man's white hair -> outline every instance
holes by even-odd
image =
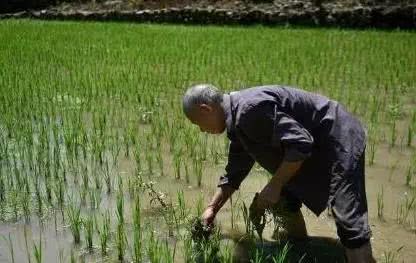
[[[223,100],[223,93],[219,89],[214,86],[210,84],[199,84],[190,87],[185,93],[183,97],[183,110],[185,114],[188,118],[195,107],[201,104],[207,104],[211,105],[216,104],[221,104]]]

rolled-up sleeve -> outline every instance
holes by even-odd
[[[219,182],[218,187],[225,185],[228,185],[235,189],[239,189],[242,182],[246,177],[250,171],[254,164],[254,160],[245,150],[238,139],[236,138],[231,140],[229,147],[228,162],[225,169],[226,173],[225,175],[220,177],[220,181]]]
[[[244,133],[253,141],[260,144],[268,144],[274,147],[282,147],[284,153],[283,160],[292,162],[307,159],[311,154],[314,141],[312,135],[298,122],[293,118],[283,112],[279,111],[277,105],[273,102],[269,101],[266,101],[253,105],[245,110],[245,113],[240,118],[240,126]]]
[[[300,124],[295,120],[289,116],[281,112],[276,111],[274,125],[274,135],[272,140],[272,144],[276,144],[280,142],[282,144],[285,151],[284,160],[287,161],[297,161],[307,159],[311,155],[313,143],[313,138],[311,134]]]

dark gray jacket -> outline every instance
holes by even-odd
[[[228,163],[226,167],[226,174],[220,178],[219,186],[227,184],[237,189],[249,172],[256,161],[271,174],[275,173],[282,160],[290,161],[305,160],[298,173],[284,188],[298,198],[318,216],[325,209],[333,193],[331,186],[339,174],[345,174],[354,169],[365,148],[366,137],[365,132],[359,120],[346,111],[344,107],[337,102],[320,95],[289,87],[277,86],[261,86],[230,93],[224,95],[223,105],[226,115],[226,123],[227,135],[230,140]]]

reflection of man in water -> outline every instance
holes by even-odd
[[[346,250],[348,262],[359,263],[375,262],[372,254],[370,240],[371,232],[368,224],[367,205],[365,190],[364,169],[365,133],[359,121],[344,109],[342,105],[323,96],[293,88],[280,86],[264,86],[223,94],[212,85],[204,84],[189,88],[183,98],[183,110],[190,121],[200,127],[201,131],[216,134],[222,133],[226,130],[230,142],[228,162],[225,175],[220,178],[218,189],[202,216],[206,225],[212,224],[216,214],[249,173],[255,161],[274,175],[261,191],[254,206],[261,209],[284,204],[286,212],[290,211],[290,220],[284,224],[289,236],[306,239],[307,233],[304,220],[300,209],[303,204],[318,215],[328,206],[334,215],[338,235]]]

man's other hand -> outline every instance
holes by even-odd
[[[376,261],[373,256],[372,253],[371,243],[369,242],[368,242],[359,248],[353,249],[345,248],[346,252],[347,260],[348,263],[376,263]]]
[[[267,184],[259,194],[256,203],[258,209],[266,209],[271,207],[276,204],[277,204],[280,199],[280,195],[281,191],[280,187],[274,187],[274,185],[268,184]]]
[[[216,215],[214,208],[212,206],[208,206],[205,210],[202,215],[202,221],[205,226],[209,226],[212,225]]]

